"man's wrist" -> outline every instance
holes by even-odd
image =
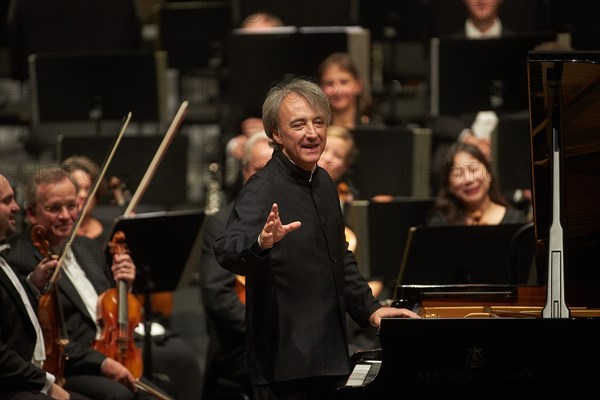
[[[259,233],[258,240],[258,244],[261,250],[262,249],[264,251],[269,249],[273,247],[273,245],[272,245],[268,247],[264,246],[261,239],[261,235]]]
[[[33,281],[33,273],[31,273],[27,275],[26,280],[27,283],[32,290],[36,298],[40,296],[42,294],[46,294],[49,289],[50,284],[48,281],[42,288],[38,288]]]

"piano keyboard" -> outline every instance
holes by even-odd
[[[355,387],[364,386],[370,383],[377,375],[380,369],[381,365],[381,360],[370,360],[363,363],[356,364],[345,385],[347,387]]]

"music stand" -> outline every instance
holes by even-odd
[[[161,127],[166,119],[167,112],[166,89],[167,53],[162,51],[138,50],[133,51],[82,52],[64,53],[48,53],[34,54],[29,57],[32,117],[31,132],[28,142],[36,150],[55,150],[57,136],[66,132],[74,132],[91,136],[106,136],[107,132],[112,132],[115,121],[119,121],[128,112],[132,112],[132,120],[140,124],[136,129],[141,130],[142,124]]]
[[[359,154],[353,166],[351,175],[359,194],[359,199],[369,199],[376,195],[387,195],[425,198],[429,197],[430,187],[431,130],[420,128],[411,128],[402,125],[381,127],[364,125],[356,127],[353,131],[355,146],[359,149]],[[380,145],[385,142],[385,146]]]
[[[502,224],[500,225],[470,226],[418,226],[410,229],[406,242],[398,277],[398,285],[452,285],[463,284],[516,285],[518,273],[515,266],[511,265],[510,254],[511,243],[514,235],[524,224]]]
[[[357,249],[355,253],[359,268],[365,277],[372,279],[380,279],[387,285],[395,282],[398,272],[398,267],[401,263],[405,243],[410,227],[425,224],[428,212],[434,202],[433,198],[398,197],[389,202],[381,202],[361,200],[354,200],[345,212],[348,220],[357,237]]]
[[[541,43],[556,40],[556,35],[551,32],[530,32],[504,36],[498,39],[472,40],[454,37],[431,38],[430,106],[432,115],[463,115],[484,110],[494,110],[500,113],[513,112],[520,112],[528,109],[526,60],[528,52]]]
[[[170,207],[187,202],[187,183],[186,178],[188,163],[188,150],[189,140],[187,136],[175,135],[173,139],[143,197],[142,202],[146,204],[164,205]],[[133,194],[142,180],[157,150],[164,139],[164,135],[145,135],[143,136],[125,136],[122,140],[116,153],[107,171],[107,176],[116,176]],[[90,136],[70,134],[71,135],[59,135],[57,139],[57,159],[61,162],[71,156],[85,155],[100,165],[105,155],[110,149],[113,138],[106,136]]]
[[[144,307],[146,311],[144,321],[144,370],[146,376],[152,376],[151,339],[151,318],[147,318],[151,309],[151,296],[152,292],[174,291],[177,287],[204,218],[203,211],[192,211],[156,212],[117,217],[114,221],[108,241],[112,238],[115,232],[120,231],[124,232],[127,245],[131,256],[137,268],[136,286],[142,289],[144,296]],[[108,247],[105,243],[107,257],[112,257],[108,252]]]

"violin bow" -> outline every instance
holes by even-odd
[[[92,187],[76,220],[75,224],[69,237],[59,256],[57,265],[50,279],[51,284],[55,282],[58,276],[58,274],[62,265],[63,256],[71,246],[84,217],[90,206],[90,199],[94,198],[96,193],[99,188],[102,181],[115,153],[128,126],[131,119],[132,114],[130,111],[124,118],[122,122],[117,136],[108,155],[103,163],[102,167]]]
[[[160,145],[142,179],[130,201],[127,208],[124,213],[124,216],[129,216],[136,208],[147,187],[154,175],[167,150],[171,143],[187,112],[189,101],[184,101],[180,106],[178,111],[175,116]]]

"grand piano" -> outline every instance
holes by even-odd
[[[544,285],[536,286],[517,285],[513,289],[486,291],[486,287],[398,287],[395,300],[397,304],[415,306],[423,319],[383,319],[379,332],[381,349],[356,353],[353,357],[354,370],[347,383],[338,390],[338,399],[397,399],[415,393],[421,398],[499,398],[529,395],[539,398],[545,395],[555,397],[559,391],[580,395],[597,392],[597,382],[600,375],[600,240],[600,52],[530,52],[527,58],[534,218],[533,229],[537,270],[542,272]]]

